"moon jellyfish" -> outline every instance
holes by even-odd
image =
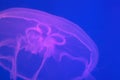
[[[95,44],[89,36],[77,25],[65,19],[45,12],[37,10],[24,8],[11,8],[0,12],[0,65],[2,68],[10,73],[10,80],[93,80],[95,79],[91,74],[97,63],[98,59],[98,52],[97,48]]]

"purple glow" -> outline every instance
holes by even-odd
[[[94,80],[94,78],[91,74],[92,69],[93,70],[97,63],[98,59],[98,53],[97,48],[95,44],[83,30],[77,25],[63,18],[56,16],[40,11],[31,9],[21,8],[12,8],[1,12],[0,15],[0,66],[4,68],[6,70],[10,72],[10,79],[15,80],[19,79],[18,78],[18,77],[23,79],[24,80],[81,80],[85,79],[90,80]]]

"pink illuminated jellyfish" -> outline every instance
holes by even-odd
[[[97,63],[98,59],[98,52],[97,48],[95,44],[85,32],[77,25],[63,18],[40,11],[31,9],[23,8],[12,8],[0,12],[0,66],[4,69],[10,72],[10,80],[62,80],[92,80],[96,79],[90,74],[95,67]]]

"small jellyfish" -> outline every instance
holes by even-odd
[[[7,70],[10,74],[10,80],[20,80],[18,79],[25,80],[93,80],[95,79],[91,74],[97,63],[98,59],[98,52],[97,48],[95,44],[87,34],[77,25],[65,19],[45,12],[37,10],[25,8],[12,8],[0,12],[0,65],[3,69]]]

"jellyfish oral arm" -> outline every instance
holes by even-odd
[[[54,41],[56,40],[50,37],[49,38],[45,38],[47,39],[45,40],[43,45],[46,49],[46,51],[43,56],[43,59],[39,68],[35,74],[32,79],[35,80],[36,80],[39,74],[39,73],[43,67],[47,59],[55,55],[55,44],[58,44],[58,42]],[[65,42],[64,40],[62,43],[62,45],[64,41]]]
[[[39,74],[45,63],[47,59],[51,57],[51,53],[54,52],[50,49],[47,49],[43,57],[43,59],[40,66],[39,67],[32,79],[33,80],[37,80],[37,78]]]
[[[17,44],[16,48],[15,49],[15,54],[13,59],[12,60],[12,71],[11,69],[12,73],[11,71],[11,77],[10,75],[11,79],[16,80],[17,78],[17,57],[20,50],[21,43],[20,45],[21,41],[21,39],[18,39],[16,44]]]

